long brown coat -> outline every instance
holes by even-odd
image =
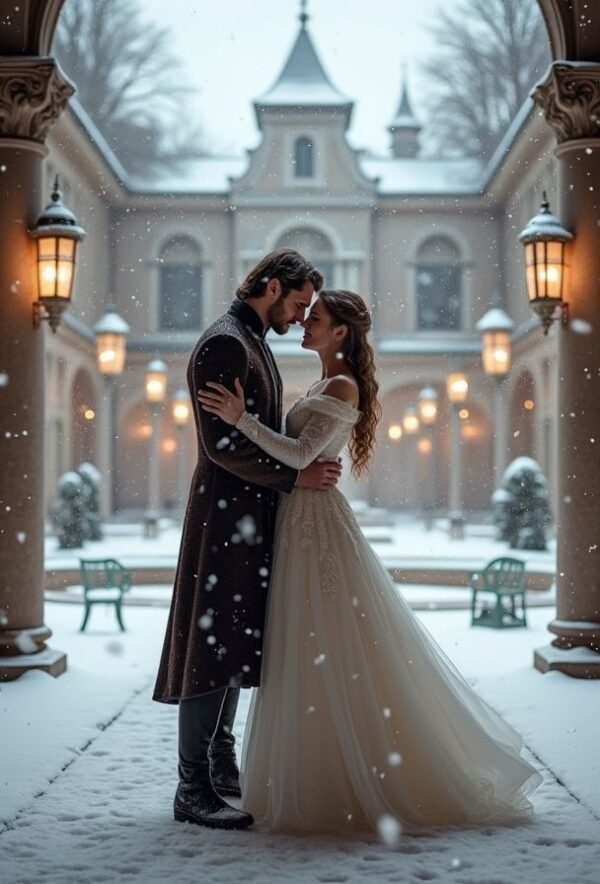
[[[193,477],[185,519],[168,624],[153,699],[169,704],[227,686],[249,687],[259,685],[266,601],[271,563],[274,522],[279,491],[291,492],[298,472],[266,455],[237,430],[200,408],[197,392],[210,380],[218,381],[233,391],[235,376],[239,377],[246,394],[246,407],[270,428],[281,430],[281,381],[273,357],[264,339],[261,320],[247,304],[235,301],[229,311],[205,331],[193,352],[188,367],[188,381],[195,418],[198,444],[198,462]]]

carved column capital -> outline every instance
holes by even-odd
[[[54,58],[30,57],[0,57],[0,138],[23,139],[43,144],[49,129],[58,118],[75,89],[62,73]]]
[[[576,139],[600,137],[600,64],[584,62],[569,62],[557,61],[552,65],[547,79],[536,87],[532,94],[534,102],[543,109],[547,121],[555,131],[559,143]]]

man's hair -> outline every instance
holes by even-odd
[[[323,284],[323,277],[319,271],[296,251],[289,248],[282,248],[271,252],[261,259],[258,263],[248,274],[236,291],[236,297],[242,300],[264,296],[268,282],[275,277],[279,280],[282,288],[282,297],[286,296],[290,290],[301,290],[307,281],[311,281],[316,291],[320,290]]]

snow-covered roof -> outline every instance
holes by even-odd
[[[353,102],[337,90],[328,77],[319,59],[306,26],[306,16],[301,16],[301,28],[288,58],[279,76],[269,91],[255,102],[255,108],[288,106],[295,107],[351,107]]]
[[[481,173],[481,163],[475,159],[437,159],[382,157],[364,153],[358,159],[362,171],[369,178],[379,178],[378,192],[382,194],[435,194],[476,193],[480,192]]]
[[[127,183],[128,188],[135,192],[153,193],[157,194],[188,193],[223,194],[229,193],[231,185],[230,179],[239,177],[246,171],[248,164],[248,157],[222,157],[213,155],[191,159],[182,162],[178,168],[166,169],[160,174],[155,173],[145,179],[139,176],[129,176]]]

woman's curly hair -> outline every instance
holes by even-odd
[[[376,428],[381,416],[381,407],[377,397],[379,386],[377,382],[374,351],[367,339],[371,326],[371,317],[364,301],[358,294],[347,290],[322,289],[319,293],[319,299],[330,316],[334,326],[346,325],[347,331],[342,343],[340,353],[352,371],[359,388],[359,409],[362,413],[358,422],[354,425],[349,446],[352,463],[352,474],[357,478],[364,473],[373,455],[376,437]]]

